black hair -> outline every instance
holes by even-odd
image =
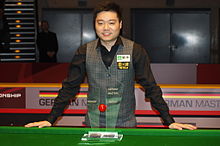
[[[122,19],[121,9],[119,5],[113,2],[108,1],[104,1],[104,2],[99,3],[95,9],[94,12],[93,20],[95,23],[96,16],[97,18],[98,13],[105,11],[110,11],[118,13],[117,14],[118,19],[119,17],[119,23]]]
[[[49,25],[48,21],[46,20],[42,20],[41,23],[47,23]]]

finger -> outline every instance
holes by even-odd
[[[182,129],[182,127],[177,124],[173,124],[168,127],[171,129],[183,130]]]
[[[30,123],[26,125],[24,126],[26,127],[35,127],[40,125],[40,123],[38,122],[32,122],[34,123]]]
[[[180,126],[176,125],[175,128],[175,129],[180,130],[184,129]]]
[[[188,130],[193,130],[198,129],[194,126],[189,124],[185,124],[183,128],[190,129]]]
[[[188,124],[177,124],[179,127],[190,130],[195,130],[197,128],[195,126]]]
[[[193,125],[190,125],[191,128],[196,129],[197,129],[197,127]]]
[[[193,130],[193,128],[187,125],[183,125],[182,128],[190,130]]]
[[[25,127],[33,127],[33,123],[28,123],[30,124],[26,124]]]
[[[29,127],[29,124],[27,124],[23,127]]]
[[[42,128],[47,126],[45,125],[42,125],[38,126],[38,128]]]
[[[40,123],[42,124],[38,125],[38,128],[42,128],[48,126],[46,123]]]
[[[42,124],[37,127],[41,128],[46,127],[50,127],[52,124],[47,121],[45,121],[41,123]]]

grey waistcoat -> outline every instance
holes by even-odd
[[[116,54],[110,67],[107,68],[102,60],[101,55],[100,48],[96,48],[98,40],[93,41],[87,44],[86,61],[86,68],[88,77],[89,91],[88,95],[87,104],[88,112],[86,116],[86,124],[92,127],[100,127],[105,126],[109,128],[120,127],[135,127],[136,123],[135,114],[134,116],[135,108],[134,83],[134,72],[132,60],[132,56],[133,44],[135,43],[122,37],[121,38],[124,46],[120,45]],[[105,112],[100,112],[98,108],[99,104],[104,104],[108,107]],[[123,57],[127,57],[127,59],[120,59]],[[118,63],[121,68],[120,70],[118,67]],[[106,121],[103,124],[102,121]],[[121,62],[121,64],[116,62]],[[129,60],[130,55],[130,62]],[[125,68],[122,67],[125,66]]]

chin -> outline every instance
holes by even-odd
[[[102,41],[110,42],[116,40],[115,38],[101,38]]]

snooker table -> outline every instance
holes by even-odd
[[[64,146],[87,145],[106,145],[110,146],[110,145],[139,146],[143,145],[148,146],[220,146],[220,130],[208,130],[204,129],[200,130],[183,130],[161,129],[125,129],[121,128],[113,129],[108,129],[108,131],[116,131],[119,133],[123,134],[123,138],[121,141],[111,142],[86,142],[81,141],[81,137],[86,133],[93,130],[105,131],[107,129],[76,128],[56,127],[38,128],[34,127],[30,128],[18,127],[10,127],[2,126],[0,129],[0,145],[3,146]]]

